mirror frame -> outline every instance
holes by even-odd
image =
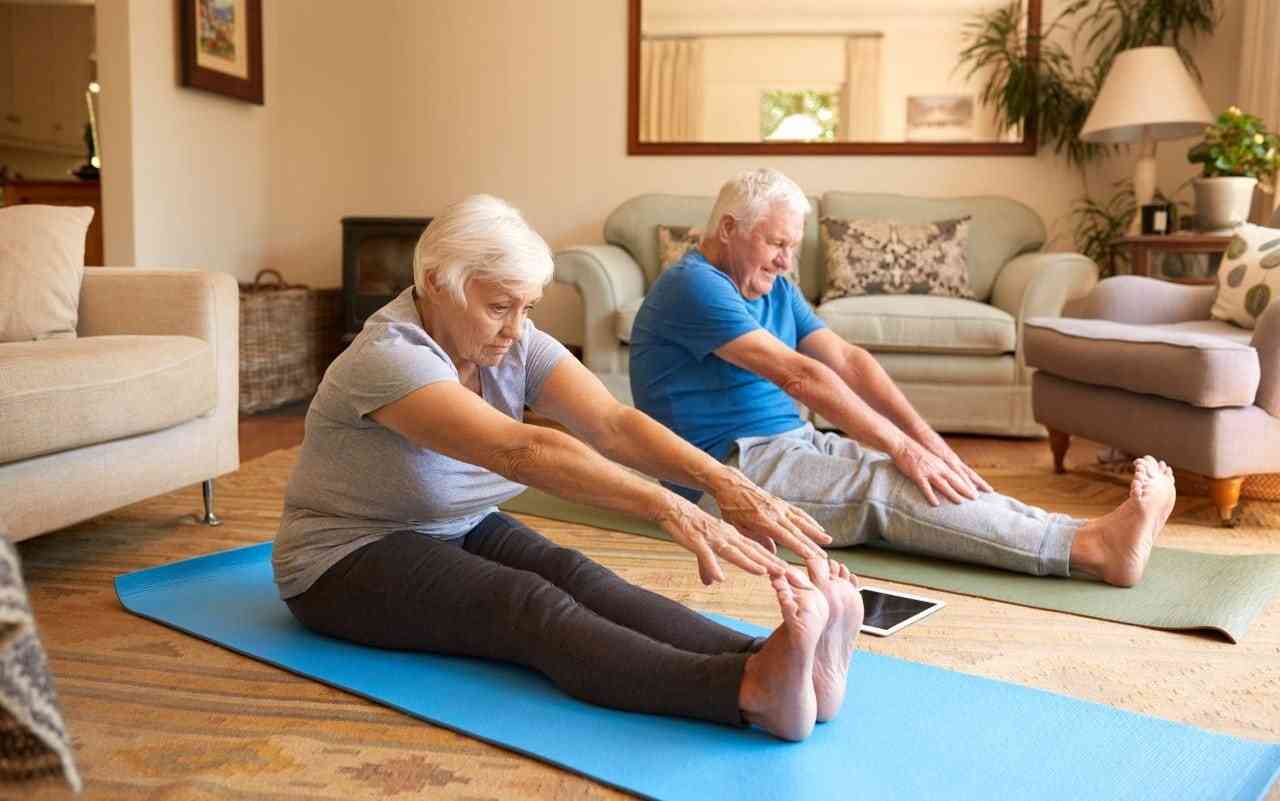
[[[627,155],[823,155],[836,156],[859,155],[922,156],[1033,156],[1038,150],[1035,113],[1025,121],[1023,140],[1019,142],[762,142],[641,142],[639,138],[639,73],[642,0],[629,0],[628,40]],[[1028,54],[1033,62],[1038,56],[1042,0],[1026,0],[1028,13]]]

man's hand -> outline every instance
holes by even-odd
[[[904,434],[898,446],[890,450],[890,455],[901,472],[917,484],[932,505],[939,505],[939,494],[956,503],[978,498],[978,489],[966,472],[956,468],[915,440]],[[959,459],[955,457],[961,468],[968,469]]]
[[[660,514],[656,521],[663,530],[670,534],[675,542],[693,553],[697,559],[700,578],[705,586],[721,581],[725,578],[717,558],[722,558],[753,575],[781,575],[787,570],[787,563],[759,543],[742,535],[733,526],[708,514],[683,498],[670,493],[672,505]]]
[[[720,508],[723,519],[748,537],[775,553],[777,542],[800,556],[826,558],[819,545],[831,544],[832,539],[808,513],[766,492],[736,470],[727,467],[724,477],[712,487],[712,494]]]
[[[994,492],[993,488],[974,470],[965,463],[950,447],[940,435],[930,429],[925,436],[919,438],[920,442],[931,452],[949,465],[954,470],[965,476],[976,489],[983,492]]]

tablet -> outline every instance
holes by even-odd
[[[926,617],[944,606],[944,602],[897,591],[865,587],[860,588],[864,609],[864,620],[860,631],[877,636],[888,636]]]

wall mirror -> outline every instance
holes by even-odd
[[[984,75],[967,76],[968,68],[958,66],[967,26],[977,14],[1009,5],[1006,0],[629,0],[628,153],[632,155],[828,154],[833,155],[1033,155],[1036,149],[1034,121],[1001,131],[980,99]],[[1025,0],[1025,31],[1040,32],[1041,0]]]

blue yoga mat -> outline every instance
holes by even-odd
[[[575,701],[534,671],[486,661],[372,649],[312,634],[294,620],[275,592],[270,565],[270,542],[120,576],[114,581],[120,601],[131,612],[442,726],[564,768],[632,793],[662,801],[842,799],[1064,799],[1250,801],[1261,798],[1280,770],[1280,745],[1252,742],[1028,688],[865,652],[855,655],[845,707],[838,720],[819,726],[803,744],[783,743],[761,732],[679,719],[619,712]],[[764,633],[761,628],[721,617],[725,623],[752,634]]]

